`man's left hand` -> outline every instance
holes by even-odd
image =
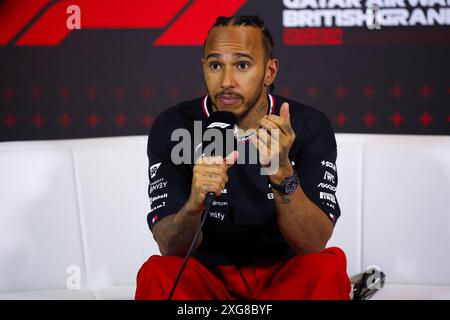
[[[277,156],[279,161],[279,169],[270,174],[270,180],[276,183],[281,183],[284,178],[293,174],[294,172],[289,159],[289,151],[295,139],[295,133],[291,126],[289,108],[289,104],[285,101],[280,108],[280,116],[274,115],[267,115],[261,119],[259,124],[261,129],[257,131],[256,138],[252,141],[257,147],[260,152],[260,161],[262,165],[269,165]]]

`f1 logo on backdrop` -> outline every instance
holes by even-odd
[[[78,6],[80,10],[80,19],[81,29],[165,29],[161,35],[153,42],[155,46],[189,46],[202,45],[209,29],[219,15],[228,16],[233,15],[245,4],[247,0],[138,0],[38,0],[28,1],[4,0],[0,5],[0,46],[11,44],[22,46],[58,46],[71,32],[76,32],[75,28],[68,28],[67,20],[70,15],[67,9],[71,6]]]

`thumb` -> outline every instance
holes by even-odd
[[[237,160],[239,155],[238,151],[232,151],[225,159],[225,163],[227,166],[227,168],[229,168],[235,164]]]
[[[289,106],[290,105],[286,102],[284,102],[281,107],[280,111],[280,115],[283,119],[288,120],[290,119]]]

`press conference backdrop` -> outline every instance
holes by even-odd
[[[193,0],[60,0],[2,0],[0,6],[0,141],[82,138],[147,134],[153,120],[160,112],[177,103],[206,93],[200,61],[204,39],[216,17],[222,15],[257,14],[264,19],[275,40],[274,54],[281,61],[274,92],[312,106],[326,113],[338,133],[371,133],[448,135],[450,131],[450,0]]]

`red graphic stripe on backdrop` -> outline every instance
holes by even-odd
[[[80,7],[81,15],[81,29],[88,28],[163,28],[188,2],[188,0],[172,0],[170,1],[162,0],[63,0],[52,6],[16,43],[19,45],[58,45],[71,31],[66,27],[66,22],[70,14],[67,13],[67,7],[71,5],[76,5]]]
[[[341,28],[319,27],[312,28],[285,28],[283,35],[283,41],[284,45],[341,45],[343,42],[343,31]]]
[[[203,45],[203,43],[208,31],[215,21],[218,16],[230,16],[235,14],[241,6],[245,4],[246,0],[197,0],[156,40],[154,44],[159,46],[166,45]]]
[[[0,5],[0,45],[6,45],[19,31],[23,29],[28,22],[51,0],[36,0],[32,1],[16,0],[4,0]]]

